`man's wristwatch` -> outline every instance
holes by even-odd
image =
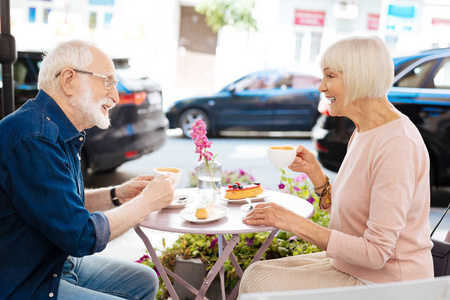
[[[112,188],[110,191],[111,199],[112,203],[117,207],[121,205],[121,204],[118,199],[116,193],[116,188]]]

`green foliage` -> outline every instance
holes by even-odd
[[[199,13],[205,15],[207,24],[215,33],[224,26],[229,25],[244,30],[250,30],[252,29],[257,30],[257,23],[252,14],[252,10],[255,5],[255,0],[200,0],[195,6],[195,10]]]
[[[218,236],[205,235],[183,234],[178,239],[171,247],[165,247],[162,251],[160,258],[164,266],[173,271],[175,265],[175,261],[178,256],[182,257],[186,259],[193,258],[200,258],[205,264],[208,271],[218,259]],[[293,178],[281,168],[281,177],[279,190],[283,192],[299,196],[313,203],[315,208],[315,212],[311,220],[325,227],[328,227],[329,219],[328,213],[319,209],[317,196],[312,191],[311,184],[307,176],[303,174],[295,178]],[[323,251],[319,248],[285,231],[280,230],[260,260],[266,260],[278,258],[318,252]],[[248,267],[252,259],[270,234],[270,232],[261,232],[257,233],[241,234],[240,239],[233,252],[240,266],[244,270]],[[236,271],[228,259],[224,265],[226,289],[232,290],[238,281],[238,276]],[[241,170],[237,172],[229,172],[232,183],[237,181],[241,183],[245,182],[242,176],[252,177],[251,175]],[[157,299],[165,299],[169,296],[161,278]],[[142,263],[154,268],[154,264],[146,254],[138,262]],[[225,235],[225,239],[229,240],[232,235]],[[162,244],[165,245],[164,239]]]

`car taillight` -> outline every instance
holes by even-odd
[[[326,115],[330,115],[329,112],[329,101],[323,97],[321,97],[321,101],[320,99],[318,106],[318,111],[322,114]]]
[[[320,151],[321,152],[328,153],[329,151],[329,149],[327,147],[320,145],[316,140],[315,145],[316,150]]]
[[[139,150],[133,150],[125,152],[125,157],[127,158],[131,158],[137,156],[139,154]]]
[[[119,96],[120,100],[119,104],[122,105],[132,104],[133,105],[139,105],[143,103],[147,98],[147,92],[136,92],[138,93],[124,94],[120,94]]]

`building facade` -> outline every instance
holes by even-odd
[[[258,23],[258,31],[239,31],[227,25],[216,34],[206,27],[204,17],[193,10],[196,1],[168,0],[11,0],[11,32],[16,37],[17,50],[32,49],[44,50],[62,40],[75,38],[93,40],[113,56],[126,56],[135,58],[136,65],[144,70],[153,78],[162,84],[167,103],[192,94],[211,92],[249,72],[264,68],[287,67],[320,75],[317,63],[321,52],[331,43],[343,37],[359,34],[373,34],[381,36],[388,44],[393,54],[421,49],[450,46],[450,1],[443,0],[257,0],[253,15]]]

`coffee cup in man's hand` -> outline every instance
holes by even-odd
[[[163,174],[163,175],[167,175],[173,178],[174,181],[173,186],[175,187],[177,186],[179,182],[181,177],[181,173],[182,173],[180,169],[172,167],[158,167],[153,169],[153,173],[155,178]]]

